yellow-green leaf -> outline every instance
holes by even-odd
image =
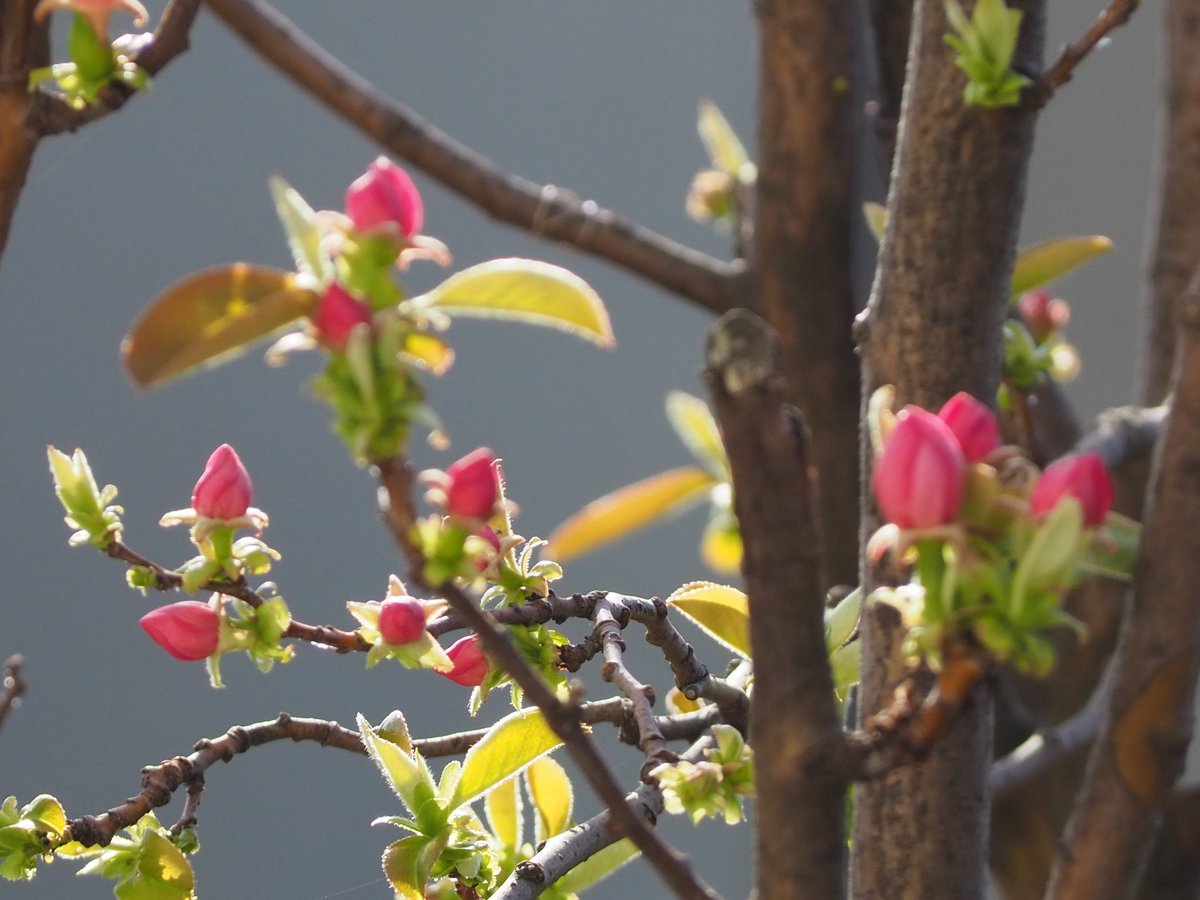
[[[320,297],[302,285],[294,274],[273,269],[238,263],[196,273],[174,284],[151,303],[122,342],[122,359],[131,378],[139,387],[151,387],[196,368],[220,364],[239,354],[250,344],[275,333],[311,311]]]
[[[508,848],[518,848],[521,842],[522,822],[522,814],[521,803],[517,779],[510,779],[489,792],[485,799],[485,810],[492,833]]]
[[[382,868],[397,897],[401,900],[424,900],[426,883],[434,862],[446,844],[446,837],[435,841],[424,835],[413,835],[398,840],[386,848],[382,857]]]
[[[1142,528],[1138,522],[1116,513],[1110,512],[1102,526],[1095,531],[1077,562],[1078,569],[1088,574],[1097,574],[1123,581],[1131,581],[1134,567],[1137,560]]]
[[[308,274],[319,284],[325,285],[334,278],[333,264],[321,247],[322,232],[316,221],[316,214],[299,193],[282,176],[272,175],[268,181],[277,215],[284,230],[287,242],[298,271]]]
[[[1096,257],[1110,252],[1114,245],[1109,238],[1099,235],[1059,237],[1030,247],[1020,252],[1015,265],[1012,280],[1012,298],[1018,298],[1024,292],[1054,280]]]
[[[539,261],[516,258],[507,258],[484,262],[460,271],[429,292],[404,304],[415,309],[434,308],[447,315],[506,319],[559,329],[607,348],[615,344],[607,310],[597,293],[581,278],[563,268]]]
[[[831,653],[849,640],[857,627],[860,619],[862,591],[860,586],[849,593],[831,609],[826,609],[824,616],[827,652]]]
[[[537,814],[535,820],[536,841],[541,842],[565,830],[570,824],[573,806],[573,792],[570,779],[565,769],[552,758],[547,756],[539,759],[529,766],[525,774],[531,799]]]
[[[490,728],[487,733],[465,756],[455,807],[472,802],[559,745],[562,740],[551,730],[538,709],[525,708],[508,715]]]
[[[717,482],[712,474],[696,466],[688,466],[655,475],[593,501],[563,523],[550,536],[547,554],[560,561],[589,551],[626,535],[670,513],[680,511],[700,501]]]
[[[665,408],[668,419],[678,436],[688,449],[715,477],[725,480],[729,479],[728,462],[718,427],[706,403],[699,398],[681,391],[672,391],[667,394]]]
[[[745,593],[733,587],[702,581],[683,585],[667,598],[667,603],[675,607],[716,640],[745,657],[750,658],[749,621],[748,599]]]
[[[740,573],[743,550],[743,546],[737,521],[728,505],[714,501],[712,512],[701,539],[701,557],[709,568],[721,574],[731,575]],[[718,491],[714,494],[719,498],[722,492]]]
[[[709,100],[702,100],[699,105],[697,123],[698,132],[705,147],[713,167],[728,175],[737,177],[750,159],[742,143],[729,123],[715,103]]]
[[[452,365],[455,357],[453,349],[436,336],[425,332],[414,332],[406,333],[403,339],[401,353],[421,368],[437,376],[444,374]]]
[[[417,785],[424,781],[430,793],[435,793],[435,787],[426,776],[426,772],[415,758],[415,751],[411,755],[398,744],[376,732],[360,713],[357,720],[361,738],[369,756],[375,763],[392,789],[413,813],[417,813],[414,795]]]
[[[875,202],[864,202],[862,209],[865,221],[868,228],[877,241],[882,241],[886,226],[887,214],[885,205]]]
[[[195,885],[194,875],[189,862],[181,851],[165,836],[155,831],[148,831],[144,833],[138,859],[138,868],[143,875],[167,888],[166,892],[181,899],[191,895]]]
[[[627,837],[606,847],[569,871],[555,886],[567,894],[581,893],[605,878],[639,855],[637,848]]]

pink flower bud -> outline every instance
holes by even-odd
[[[499,495],[499,477],[496,467],[496,459],[490,448],[480,447],[451,465],[445,472],[446,478],[445,492],[447,513],[465,519],[485,520],[493,515]]]
[[[220,616],[208,603],[191,600],[185,600],[155,609],[140,618],[140,625],[153,641],[174,658],[184,661],[198,661],[212,655],[217,650],[220,628]]]
[[[1114,497],[1114,488],[1105,464],[1097,453],[1085,453],[1061,458],[1046,468],[1035,483],[1029,499],[1031,513],[1037,518],[1043,518],[1066,496],[1073,496],[1081,503],[1085,526],[1095,527],[1103,523],[1112,505]]]
[[[964,455],[954,434],[942,419],[925,410],[911,405],[902,409],[875,465],[873,481],[878,504],[886,519],[902,528],[928,528],[949,523],[956,519],[963,491],[966,463]]]
[[[439,673],[459,684],[468,687],[475,687],[481,684],[488,674],[490,664],[483,650],[478,636],[473,634],[457,640],[446,652],[454,664],[451,670]]]
[[[380,157],[370,165],[367,171],[349,186],[345,199],[346,213],[357,231],[364,232],[379,228],[395,229],[405,239],[411,238],[419,233],[423,225],[423,203],[415,184],[406,172],[386,158]]]
[[[53,11],[58,9],[75,11],[88,19],[98,37],[103,38],[107,35],[108,23],[113,12],[123,11],[133,16],[135,25],[140,27],[146,23],[148,16],[146,8],[137,0],[40,0],[34,10],[34,20],[39,21],[44,19]]]
[[[1070,317],[1070,308],[1064,300],[1052,298],[1047,291],[1039,289],[1023,293],[1018,302],[1018,309],[1031,334],[1039,343],[1043,342],[1066,326]]]
[[[425,633],[426,627],[425,609],[418,600],[410,596],[390,596],[383,600],[379,611],[378,626],[380,634],[387,643],[395,645],[407,644],[417,640]]]
[[[369,324],[372,320],[371,312],[365,304],[356,299],[337,283],[333,282],[327,289],[312,316],[312,323],[320,337],[332,348],[339,351],[343,349],[352,330],[357,324]]]
[[[216,519],[235,519],[245,515],[252,500],[253,486],[249,475],[234,449],[229,444],[222,444],[209,457],[203,473],[194,487],[191,504],[198,516]]]
[[[938,416],[950,428],[957,440],[968,463],[979,462],[1001,445],[999,431],[995,416],[987,406],[966,392],[958,392],[939,411]]]

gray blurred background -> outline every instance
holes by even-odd
[[[269,370],[255,351],[231,365],[146,395],[136,393],[118,367],[117,344],[139,310],[171,281],[206,266],[242,259],[286,268],[290,262],[265,189],[269,172],[281,172],[317,208],[339,208],[345,187],[379,151],[266,67],[203,12],[188,52],[156,80],[154,93],[78,134],[43,142],[0,271],[0,383],[0,531],[7,545],[0,603],[0,654],[25,653],[29,693],[0,736],[0,796],[54,792],[72,815],[101,812],[137,790],[139,769],[236,725],[270,718],[280,710],[352,723],[356,711],[375,721],[401,707],[419,737],[467,727],[466,691],[435,676],[299,647],[295,662],[262,677],[243,658],[226,659],[224,692],[210,690],[201,665],[176,663],[146,640],[135,621],[161,599],[128,591],[120,566],[86,549],[71,550],[45,467],[45,445],[85,448],[99,479],[119,485],[130,545],[161,563],[175,566],[190,555],[185,532],[156,527],[162,512],[185,505],[208,452],[225,440],[238,447],[273,524],[264,537],[284,555],[272,575],[298,618],[350,627],[343,601],[379,597],[399,562],[375,515],[373,481],[352,465],[305,387],[317,357]],[[380,87],[507,168],[536,180],[563,186],[710,253],[725,256],[724,240],[685,218],[683,201],[692,173],[706,162],[694,129],[696,100],[714,98],[749,143],[753,137],[754,29],[747,4],[666,0],[603,3],[294,1],[281,6],[302,28]],[[447,242],[459,265],[522,254],[569,266],[596,286],[612,313],[619,347],[609,354],[560,334],[505,324],[456,323],[449,335],[459,361],[429,392],[453,436],[455,456],[485,442],[503,456],[522,534],[544,534],[585,502],[617,486],[689,461],[662,416],[663,395],[672,388],[701,393],[697,375],[708,316],[607,266],[495,224],[415,172],[427,202],[426,232]],[[1112,236],[1117,251],[1059,286],[1076,311],[1068,334],[1082,349],[1085,369],[1071,391],[1086,414],[1131,399],[1141,249],[1157,97],[1158,8],[1148,4],[1108,47],[1088,60],[1042,116],[1023,243],[1074,232]],[[388,897],[377,860],[397,832],[369,827],[372,818],[401,811],[372,765],[342,752],[290,744],[266,746],[211,770],[199,818],[203,851],[193,859],[202,898]],[[569,566],[562,591],[609,588],[660,596],[707,573],[695,552],[704,514],[695,513]],[[664,828],[691,853],[703,877],[728,897],[748,890],[749,831],[671,820]],[[27,885],[0,884],[0,895],[31,898],[110,896],[110,882],[72,880],[75,866],[58,862]],[[599,897],[661,896],[648,867],[636,862],[593,894]],[[1101,4],[1052,3],[1052,47],[1080,32]],[[666,689],[665,667],[636,641],[638,675]],[[641,759],[603,734],[630,785]],[[423,264],[406,281],[414,293],[434,284],[444,273]],[[453,460],[418,441],[412,449],[419,467]],[[725,654],[697,636],[701,657],[719,668]],[[483,709],[493,719],[505,710],[499,695]],[[597,809],[583,791],[577,819]],[[160,813],[169,824],[179,813],[178,802]]]

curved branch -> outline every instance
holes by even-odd
[[[260,0],[207,0],[212,12],[264,59],[329,108],[378,144],[414,165],[489,215],[543,238],[560,241],[626,269],[714,312],[725,311],[741,265],[721,262],[671,240],[552,185],[539,185],[501,170],[489,160],[429,124],[410,109],[377,91],[372,85],[319,46],[274,8]]]
[[[1200,270],[1180,304],[1171,407],[1151,471],[1141,548],[1129,605],[1114,660],[1113,684],[1101,731],[1091,754],[1084,784],[1058,852],[1047,896],[1056,900],[1104,900],[1133,894],[1164,804],[1182,770],[1190,736],[1197,675],[1200,668],[1200,610],[1195,601],[1195,585],[1200,579],[1200,544],[1193,524],[1200,518]]]
[[[1036,81],[1032,93],[1038,103],[1046,103],[1057,89],[1068,82],[1072,78],[1075,68],[1115,29],[1126,23],[1140,4],[1140,0],[1112,0],[1078,39],[1064,46],[1055,62],[1043,71]]]

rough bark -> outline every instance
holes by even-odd
[[[758,168],[752,265],[757,287],[756,309],[779,334],[789,400],[814,423],[812,452],[819,479],[819,516],[825,539],[826,584],[856,582],[859,473],[857,467],[859,372],[851,331],[856,310],[851,280],[851,230],[857,215],[851,206],[854,169],[854,40],[856,4],[840,0],[765,0],[757,4],[761,49],[759,83]]]
[[[1159,138],[1159,158],[1156,170],[1155,205],[1150,217],[1154,225],[1147,239],[1148,282],[1143,295],[1143,332],[1139,396],[1144,403],[1160,403],[1167,390],[1175,347],[1173,307],[1200,259],[1200,218],[1195,213],[1200,204],[1200,0],[1169,0],[1164,5],[1164,34],[1166,45],[1166,64],[1163,113]]]
[[[1101,900],[1134,895],[1165,800],[1182,771],[1191,731],[1196,678],[1200,668],[1200,608],[1195,601],[1195,586],[1200,580],[1200,545],[1193,525],[1200,516],[1200,283],[1195,281],[1180,303],[1173,399],[1150,478],[1142,544],[1129,605],[1115,659],[1114,686],[1101,733],[1090,758],[1084,784],[1059,851],[1047,895],[1055,900]]]
[[[820,575],[820,544],[806,430],[798,412],[785,405],[777,342],[765,323],[751,312],[735,311],[722,318],[709,336],[706,377],[731,464],[736,512],[744,541],[743,572],[751,606],[750,636],[755,659],[769,662],[756,670],[750,733],[756,755],[757,827],[757,896],[762,900],[834,900],[845,895],[844,783],[829,764],[843,744],[824,638],[824,595]]]
[[[898,401],[934,409],[960,389],[992,403],[999,383],[1002,325],[1008,309],[1009,287],[1036,115],[1028,109],[987,110],[963,105],[963,78],[942,38],[949,28],[941,1],[917,0],[914,16],[898,148],[888,205],[889,217],[870,305],[860,331],[867,393],[882,384],[894,384]],[[851,895],[862,900],[970,900],[986,896],[987,780],[991,749],[991,701],[987,690],[981,691],[925,762],[860,788],[856,807]],[[875,607],[863,620],[864,651],[860,719],[884,706],[901,673],[898,655],[899,629],[886,627],[887,607]],[[1011,5],[1025,13],[1014,66],[1031,72],[1039,68],[1044,37],[1044,0],[1025,0]],[[865,530],[877,519],[868,504],[863,517]]]
[[[27,87],[30,70],[48,64],[47,30],[44,26],[35,25],[32,20],[33,0],[0,0],[0,257],[7,244],[13,217],[31,165],[34,151],[40,135],[27,124],[28,112],[33,101]]]
[[[873,31],[877,77],[877,97],[872,108],[875,131],[880,147],[880,156],[886,170],[890,170],[895,150],[912,18],[913,0],[869,0],[868,9]]]

